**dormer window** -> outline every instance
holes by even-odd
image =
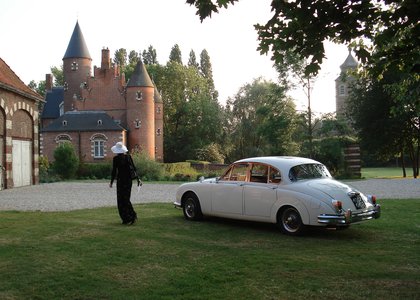
[[[71,70],[74,71],[78,70],[78,63],[74,61],[73,61],[71,65]]]
[[[63,120],[62,123],[63,127],[67,126],[67,123],[69,123],[65,120]]]
[[[138,90],[136,93],[136,100],[139,101],[143,99],[142,96],[142,91]]]
[[[140,128],[141,126],[141,121],[138,119],[137,118],[134,122],[135,126],[135,128]]]
[[[100,118],[97,122],[98,126],[102,125],[103,123],[101,119]]]

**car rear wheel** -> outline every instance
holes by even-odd
[[[305,230],[305,226],[302,222],[299,212],[293,207],[288,207],[283,210],[282,210],[278,216],[278,218],[277,223],[283,233],[290,235],[299,235],[303,234]]]
[[[185,199],[183,205],[183,210],[184,216],[187,220],[191,220],[196,221],[202,219],[203,215],[202,216],[201,208],[200,204],[196,195],[192,193],[188,193],[185,197]]]

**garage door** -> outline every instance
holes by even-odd
[[[32,165],[31,158],[31,142],[27,141],[13,140],[12,156],[13,156],[12,166],[13,172],[13,183],[14,187],[26,186],[31,184]]]

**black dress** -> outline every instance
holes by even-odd
[[[125,154],[117,154],[113,159],[113,165],[111,177],[111,186],[115,178],[117,179],[117,202],[119,214],[121,218],[123,224],[133,224],[137,220],[137,216],[130,201],[132,185],[132,178],[131,180],[129,165],[131,162],[129,155]]]

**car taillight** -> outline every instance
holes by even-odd
[[[338,211],[342,209],[342,202],[337,200],[332,200],[332,203],[333,205]]]
[[[377,196],[373,195],[371,197],[371,203],[375,205],[376,205],[376,197]]]

